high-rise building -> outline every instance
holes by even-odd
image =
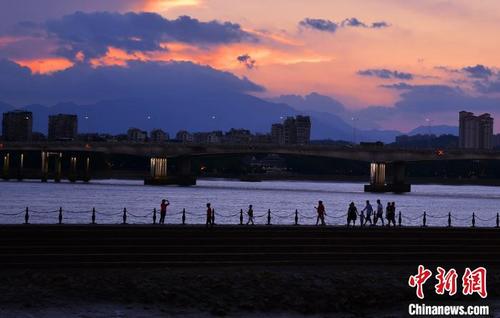
[[[193,133],[193,142],[199,144],[207,143],[209,137],[209,133],[207,132],[197,132]]]
[[[283,124],[273,124],[271,128],[271,134],[272,142],[276,144],[306,144],[310,142],[311,122],[309,116],[299,116],[294,117],[288,117],[284,120]]]
[[[310,142],[311,124],[310,117],[308,116],[302,116],[298,115],[300,116],[296,116],[295,122],[296,130],[296,143],[301,144],[306,144]]]
[[[10,112],[3,113],[2,128],[2,134],[3,140],[8,141],[32,141],[32,129],[33,123],[32,112],[24,111],[12,111]]]
[[[267,144],[272,143],[272,138],[271,134],[268,133],[264,134],[260,133],[256,133],[253,137],[252,135],[252,140],[254,143],[263,144]]]
[[[192,134],[185,130],[180,130],[176,135],[176,140],[177,140],[184,143],[191,142],[193,142],[194,138]]]
[[[470,112],[462,111],[459,114],[459,148],[470,149],[491,149],[493,146],[493,118],[487,113],[477,116]]]
[[[129,128],[127,132],[127,139],[130,141],[139,142],[143,142],[147,141],[147,132],[139,129],[137,128]]]
[[[476,116],[471,112],[461,111],[459,114],[459,148],[466,148],[473,149],[478,147],[479,143],[479,123]]]
[[[225,142],[233,144],[241,144],[250,143],[252,140],[252,134],[249,130],[245,129],[236,129],[232,128],[225,134],[224,138]]]
[[[283,125],[284,129],[284,143],[287,144],[296,144],[297,142],[297,134],[296,121],[294,117],[287,117],[284,121]]]
[[[160,129],[153,129],[150,133],[150,138],[151,142],[157,143],[161,143],[166,141],[169,139],[169,135],[167,133]]]
[[[221,143],[221,142],[223,138],[223,132],[221,131],[213,131],[207,134],[206,141],[208,143]]]
[[[490,114],[486,113],[479,116],[478,115],[479,125],[479,149],[492,149],[493,147],[493,127],[494,121]]]
[[[273,124],[271,128],[271,139],[273,144],[284,144],[284,129],[283,124],[276,123],[278,124]]]
[[[48,125],[48,140],[75,140],[77,137],[78,124],[78,120],[77,115],[65,114],[59,114],[55,115],[50,115]]]

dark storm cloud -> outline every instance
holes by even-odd
[[[301,27],[313,29],[321,31],[335,33],[339,26],[338,24],[330,20],[322,19],[307,18],[299,22],[299,24]]]
[[[491,69],[482,65],[478,64],[475,66],[470,66],[462,68],[462,69],[469,77],[474,78],[482,79],[487,78],[492,75],[493,75],[493,73]]]
[[[463,90],[458,87],[453,87],[445,85],[414,85],[406,91],[401,94],[401,100],[395,104],[399,109],[412,112],[429,111],[436,111],[453,110],[460,106],[464,107],[468,105],[466,101],[470,101],[474,99],[467,95]]]
[[[35,59],[41,56],[51,56],[53,52],[54,45],[56,45],[53,41],[40,38],[21,38],[18,40],[0,47],[0,59],[15,57],[16,60],[31,59]],[[36,50],[32,49],[36,46]]]
[[[474,81],[474,87],[478,92],[486,94],[496,93],[500,93],[500,74],[497,74],[496,78],[494,79],[484,80],[480,80]]]
[[[446,66],[435,66],[434,68],[441,71],[449,73],[460,73],[464,74],[468,77],[474,79],[486,79],[491,76],[495,74],[495,73],[492,68],[479,64],[478,64],[474,66],[467,66],[460,69],[453,68]]]
[[[143,1],[141,0],[42,0],[2,0],[0,6],[0,33],[11,26],[23,21],[29,21],[41,23],[49,19],[55,18],[78,11],[90,12],[99,11],[107,11],[118,12],[124,10],[129,10],[135,7]]]
[[[252,59],[250,55],[246,54],[244,54],[237,57],[237,61],[245,65],[248,69],[252,69],[255,67],[256,61],[257,60]]]
[[[354,17],[343,20],[341,23],[339,23],[326,19],[310,18],[306,18],[299,22],[299,26],[320,31],[335,33],[339,28],[352,27],[370,28],[377,29],[388,27],[391,25],[383,21],[375,22],[370,25],[367,24]]]
[[[371,26],[373,28],[385,28],[390,26],[390,24],[384,21],[380,21],[376,22],[373,22]]]
[[[367,25],[356,18],[354,17],[346,19],[341,23],[342,28],[343,27],[347,26],[356,27],[367,27]]]
[[[105,54],[109,45],[129,52],[140,51],[145,52],[150,51],[163,50],[161,43],[167,41],[176,41],[203,46],[247,41],[258,41],[254,36],[242,30],[238,24],[217,21],[203,22],[188,16],[182,16],[174,20],[169,20],[155,13],[137,13],[131,12],[127,13],[95,12],[91,13],[78,12],[56,19],[50,20],[42,24],[18,25],[18,32],[22,31],[32,35],[36,32],[47,38],[57,40],[59,46],[56,52],[64,57],[73,58],[79,51],[83,52],[86,58],[98,57]]]
[[[412,118],[416,120],[424,118],[430,114],[443,113],[457,113],[461,110],[465,109],[470,111],[498,113],[500,102],[500,98],[484,96],[474,96],[469,94],[465,91],[458,87],[443,85],[410,85],[403,83],[387,85],[382,86],[384,87],[403,91],[399,101],[395,103],[393,107],[373,106],[367,108],[360,111],[358,115],[367,118],[371,118],[374,120],[385,120],[393,116],[402,116],[406,118]]]
[[[86,64],[78,64],[66,70],[47,75],[32,74],[30,70],[8,60],[0,60],[0,100],[16,104],[25,103],[53,103],[68,100],[76,102],[87,102],[111,99],[142,98],[157,98],[163,96],[189,96],[193,93],[221,94],[264,91],[264,88],[252,82],[245,78],[241,79],[230,73],[219,71],[207,66],[202,66],[188,62],[171,62],[167,63],[155,62],[129,62],[128,67],[109,66],[94,68]]]
[[[376,77],[384,79],[393,79],[408,80],[412,80],[414,77],[414,75],[410,73],[397,71],[393,70],[383,69],[368,69],[366,70],[361,70],[357,72],[358,75]]]
[[[401,83],[389,84],[380,85],[380,87],[385,88],[399,90],[406,90],[411,89],[414,87],[411,85],[403,82],[399,82]]]

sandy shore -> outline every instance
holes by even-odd
[[[412,266],[370,266],[296,267],[165,268],[161,269],[85,269],[1,270],[0,275],[0,317],[207,317],[216,316],[239,317],[351,317],[403,317],[410,302],[416,302],[415,291],[407,286],[408,276],[417,270]],[[490,269],[488,280],[489,293],[488,304],[497,301],[500,284],[500,271]],[[477,297],[432,297],[430,288],[427,302],[437,301],[462,304],[477,301]]]

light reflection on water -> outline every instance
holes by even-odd
[[[153,218],[149,215],[154,207],[158,208],[161,199],[166,198],[171,202],[168,212],[167,223],[180,223],[180,212],[184,207],[188,213],[186,223],[204,223],[205,203],[211,202],[217,213],[216,223],[239,223],[238,213],[241,208],[245,211],[249,204],[253,204],[256,217],[264,215],[269,208],[274,215],[272,222],[276,224],[293,224],[293,213],[296,209],[301,213],[300,223],[310,224],[314,221],[314,207],[318,200],[323,200],[326,206],[330,224],[344,224],[345,218],[339,216],[345,215],[349,202],[354,201],[359,209],[363,207],[365,200],[369,200],[374,204],[379,197],[385,206],[386,201],[396,201],[397,211],[403,213],[403,224],[421,225],[421,218],[411,222],[408,218],[416,218],[426,211],[429,216],[427,220],[428,225],[447,225],[447,212],[454,214],[453,225],[470,225],[472,212],[478,216],[476,226],[495,226],[495,219],[486,222],[480,219],[493,219],[500,210],[496,208],[500,197],[500,187],[477,186],[413,185],[411,193],[402,195],[363,193],[363,183],[288,181],[268,181],[252,183],[226,180],[199,180],[196,187],[161,187],[147,186],[136,180],[95,180],[88,184],[76,183],[41,183],[37,181],[9,182],[0,182],[0,213],[21,213],[27,205],[32,211],[55,211],[61,206],[65,212],[64,223],[90,223],[90,210],[95,207],[98,212],[97,217],[98,223],[118,223],[122,221],[120,212],[126,207],[129,213],[129,223],[150,223]],[[41,214],[31,213],[30,223],[57,223],[57,213]],[[0,223],[23,223],[25,214],[14,216],[0,215]],[[256,223],[266,223],[266,217],[259,217]],[[98,213],[117,214],[112,216]],[[454,218],[467,219],[460,221]]]

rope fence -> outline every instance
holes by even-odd
[[[38,221],[62,224],[66,221],[81,221],[87,218],[91,224],[96,224],[100,220],[106,222],[126,224],[142,223],[163,224],[165,219],[155,208],[144,214],[137,211],[131,212],[124,208],[120,211],[115,212],[101,211],[95,209],[87,210],[66,210],[61,207],[55,210],[40,211],[26,207],[24,211],[4,213],[0,211],[0,216],[8,217],[22,220],[24,224],[29,224],[32,218]],[[400,211],[397,215],[397,226],[416,226],[451,227],[455,225],[475,227],[477,222],[481,222],[481,226],[500,228],[500,218],[499,213],[488,217],[479,216],[474,212],[469,216],[457,216],[450,212],[446,214],[438,215],[429,214],[425,210],[422,214],[409,216]],[[314,224],[314,219],[318,223],[325,225],[346,225],[347,213],[324,214],[323,218],[316,213],[307,214],[298,210],[291,212],[274,212],[268,209],[265,213],[252,215],[252,220],[258,220],[259,224],[272,225],[274,221],[278,220],[277,224],[291,224],[295,225],[306,224]],[[202,224],[201,220],[206,220],[206,224],[215,225],[215,218],[222,219],[224,224],[235,224],[244,225],[246,221],[250,222],[250,216],[242,209],[238,212],[229,214],[217,212],[213,209],[208,213],[193,212],[184,209],[175,212],[169,211],[165,216],[170,220],[180,220],[180,224],[186,225],[189,220],[194,221],[190,224]],[[375,226],[380,216],[374,213],[373,218],[365,217],[354,226],[367,226],[368,221],[372,226],[372,219]],[[382,225],[385,218],[388,222],[387,216],[382,216]]]

